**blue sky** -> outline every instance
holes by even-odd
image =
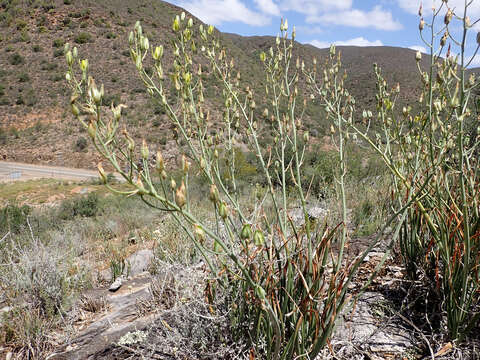
[[[340,45],[373,46],[387,45],[419,49],[426,53],[426,47],[420,39],[418,29],[420,0],[168,0],[173,4],[183,7],[206,23],[214,25],[221,31],[247,35],[276,35],[279,31],[280,18],[287,18],[290,26],[295,25],[297,30],[297,40],[303,43],[309,43],[319,47],[327,47],[331,42]],[[442,0],[423,0],[423,16],[428,23],[431,16],[433,6],[440,7]],[[474,0],[468,11],[472,24],[480,15],[480,0]],[[448,3],[458,14],[463,15],[465,0],[449,0]],[[472,30],[468,48],[468,53],[473,53],[476,46],[475,36],[480,27],[475,26]],[[461,25],[452,22],[450,32],[455,35]],[[472,64],[480,66],[480,56],[477,56]],[[437,20],[442,24],[443,16]]]

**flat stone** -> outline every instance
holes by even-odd
[[[130,256],[126,259],[127,267],[125,272],[128,272],[128,276],[132,277],[149,270],[153,260],[155,256],[152,250],[148,249],[144,249],[138,251]]]
[[[331,340],[340,339],[347,339],[354,345],[374,353],[394,353],[399,354],[403,353],[414,346],[414,340],[406,330],[392,322],[388,324],[383,323],[380,315],[375,315],[374,305],[387,301],[381,293],[365,292],[359,299],[353,313],[345,314],[343,320],[339,317],[339,323]]]
[[[116,292],[121,287],[123,283],[123,278],[121,277],[119,277],[110,285],[109,290],[109,291],[114,292]]]

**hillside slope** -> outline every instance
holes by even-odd
[[[98,159],[88,144],[84,131],[74,120],[68,110],[68,92],[64,79],[65,66],[63,55],[63,43],[68,42],[77,45],[81,57],[90,59],[91,71],[99,83],[105,83],[106,103],[121,102],[128,105],[126,120],[127,124],[137,138],[146,137],[149,143],[167,150],[172,147],[171,134],[161,110],[147,95],[136,75],[128,53],[127,35],[136,21],[140,20],[152,44],[165,44],[168,51],[172,36],[171,25],[172,18],[183,10],[163,1],[140,0],[133,2],[126,0],[106,0],[99,2],[91,0],[3,0],[0,6],[0,159],[81,167],[93,167]],[[343,54],[343,64],[349,76],[347,85],[356,97],[359,108],[371,108],[374,100],[375,82],[372,76],[372,63],[377,62],[392,84],[399,82],[402,89],[401,105],[415,102],[418,97],[418,79],[413,50],[385,47],[360,48],[354,47],[338,47]],[[263,76],[258,54],[274,44],[274,37],[267,36],[247,37],[231,34],[220,34],[223,43],[234,58],[244,80],[261,95]],[[323,58],[328,52],[309,45],[297,44],[295,51],[308,65],[313,57]],[[309,112],[308,124],[315,129],[314,134],[321,138],[325,129],[320,108],[314,105]],[[207,92],[213,100],[221,95],[213,81],[207,81]],[[215,99],[211,107],[215,111]],[[201,22],[195,18],[196,25]]]

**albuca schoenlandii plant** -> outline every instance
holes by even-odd
[[[421,279],[435,294],[443,314],[450,339],[461,341],[478,324],[480,317],[480,231],[479,136],[478,90],[480,82],[474,74],[468,75],[467,68],[474,57],[466,57],[466,47],[472,27],[479,22],[470,20],[467,13],[473,1],[466,1],[461,9],[452,9],[445,0],[434,10],[428,22],[424,19],[422,5],[419,10],[420,21],[419,28],[421,36],[430,53],[430,64],[426,70],[421,68],[422,55],[418,51],[416,58],[422,86],[422,91],[416,109],[405,108],[399,113],[395,108],[396,99],[400,89],[398,85],[389,88],[376,64],[373,69],[377,80],[376,111],[377,130],[369,131],[369,126],[362,126],[352,114],[354,102],[343,87],[343,82],[337,74],[341,58],[329,62],[320,77],[315,70],[306,73],[311,90],[324,102],[327,112],[343,129],[345,137],[351,137],[367,143],[381,156],[392,175],[392,210],[406,209],[396,225],[400,228],[399,239],[401,251],[408,273],[415,280]],[[364,111],[360,118],[368,125],[373,118],[372,112]],[[459,39],[452,34],[459,24],[461,28]],[[477,45],[476,54],[480,45],[480,35],[476,34]],[[438,18],[444,13],[443,24]],[[454,49],[458,50],[458,55],[454,55]]]
[[[344,184],[345,171],[343,141],[340,145],[341,162],[338,176],[343,222],[332,230],[321,221],[315,225],[309,218],[306,207],[308,195],[301,181],[305,146],[300,144],[302,137],[308,145],[308,132],[302,126],[303,103],[298,85],[302,75],[301,62],[292,56],[295,34],[293,29],[289,40],[287,20],[282,22],[275,46],[260,56],[265,73],[265,104],[255,104],[253,90],[241,85],[241,75],[235,69],[234,59],[230,58],[215,36],[214,27],[201,25],[195,30],[192,20],[183,13],[174,19],[173,64],[162,64],[164,50],[163,46],[151,47],[138,22],[129,36],[131,57],[149,94],[162,105],[171,123],[187,145],[181,164],[181,180],[174,180],[159,151],[153,157],[149,146],[144,140],[138,151],[132,138],[122,124],[122,104],[107,111],[101,106],[104,92],[88,74],[88,60],[79,61],[81,74],[77,75],[77,50],[66,47],[66,59],[69,67],[66,77],[73,91],[71,101],[72,112],[86,128],[97,150],[125,180],[130,189],[116,187],[108,183],[102,165],[98,164],[98,170],[107,187],[114,193],[139,196],[153,208],[169,213],[184,230],[206,261],[217,284],[232,295],[231,311],[232,329],[237,334],[247,334],[251,342],[251,355],[273,359],[314,358],[325,345],[333,330],[337,318],[348,301],[347,286],[354,276],[363,258],[347,261],[343,252],[348,238]],[[241,138],[248,139],[248,145],[255,152],[267,186],[266,192],[260,192],[255,204],[245,204],[237,188],[236,156]],[[216,78],[223,90],[223,108],[215,112],[220,118],[213,118],[208,109],[201,76],[206,73]],[[211,203],[211,214],[200,214],[191,203],[190,187],[192,172],[204,178],[210,188],[204,198]],[[273,126],[277,135],[272,143],[263,148],[258,144],[267,121]],[[288,210],[301,207],[305,220],[303,225],[294,224]],[[298,203],[289,203],[289,189],[287,183],[294,183],[294,195]],[[146,71],[146,61],[152,61],[154,72]],[[216,289],[209,287],[208,294],[213,297]],[[213,128],[217,131],[215,136],[210,135]]]

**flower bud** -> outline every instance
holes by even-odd
[[[184,182],[182,181],[181,185],[177,190],[175,194],[175,201],[177,205],[181,208],[185,205],[186,201],[186,190]]]
[[[73,56],[71,51],[68,51],[65,56],[66,57],[66,61],[69,67],[70,66],[73,64]]]
[[[160,46],[155,47],[155,51],[154,49],[152,56],[154,60],[158,60],[162,58],[163,54],[163,46],[160,45]]]
[[[142,195],[148,194],[145,188],[141,179],[141,176],[138,176],[135,185],[137,188],[137,194]]]
[[[187,174],[189,170],[191,164],[187,159],[185,155],[182,155],[182,170],[184,174]]]
[[[228,208],[225,202],[221,202],[219,206],[219,213],[220,217],[224,220],[228,217]]]
[[[254,233],[253,237],[255,245],[258,246],[263,246],[265,241],[264,235],[263,234],[261,230],[256,230]]]
[[[214,29],[213,25],[209,25],[207,32],[210,36],[211,34],[212,36]]]
[[[149,41],[147,37],[142,37],[140,43],[141,48],[144,50],[148,50],[149,48]]]
[[[106,184],[107,180],[107,178],[103,167],[101,162],[100,161],[97,165],[97,168],[101,179],[104,184]]]
[[[205,232],[201,225],[197,224],[194,224],[194,234],[197,239],[203,244],[203,242],[205,241],[206,235],[205,237]]]
[[[172,177],[170,183],[171,190],[175,190],[176,188],[176,183],[174,179]]]
[[[244,224],[242,228],[241,233],[240,235],[243,240],[247,240],[248,239],[252,236],[252,232],[251,225],[249,224]]]
[[[261,52],[260,56],[260,60],[263,62],[267,61],[266,60],[266,56],[265,52]]]
[[[415,57],[417,62],[418,62],[422,59],[422,55],[420,51],[418,51],[417,50],[416,55]]]
[[[146,142],[145,139],[142,140],[141,155],[144,160],[147,160],[149,156],[149,150]]]
[[[71,110],[73,115],[77,117],[78,116],[80,112],[77,106],[73,103],[71,105]]]
[[[215,184],[212,184],[210,187],[209,198],[213,203],[217,203],[219,200],[219,193],[217,188]]]
[[[425,26],[425,22],[423,18],[421,18],[420,21],[419,26],[419,30],[422,31],[423,31],[423,30]]]
[[[88,69],[88,59],[84,59],[83,60],[82,59],[80,63],[80,67],[82,71],[82,72],[86,72]]]
[[[172,26],[173,31],[175,32],[179,31],[180,27],[180,20],[178,15],[177,15],[174,20]]]
[[[159,173],[161,173],[164,171],[165,167],[163,156],[160,150],[158,150],[156,156],[156,168]]]
[[[95,140],[96,134],[96,130],[97,132],[95,124],[92,122],[91,121],[88,127],[88,133],[90,137],[94,140]]]
[[[190,29],[193,25],[193,19],[191,18],[190,17],[187,23],[187,25]]]
[[[444,20],[445,25],[448,25],[450,22],[452,18],[453,14],[452,10],[450,9],[449,8],[445,15]]]
[[[133,31],[130,31],[128,38],[128,41],[130,45],[133,45],[134,43],[134,35]]]
[[[182,11],[181,15],[180,19],[181,17],[181,21],[184,21],[186,16],[185,12],[183,11]]]

